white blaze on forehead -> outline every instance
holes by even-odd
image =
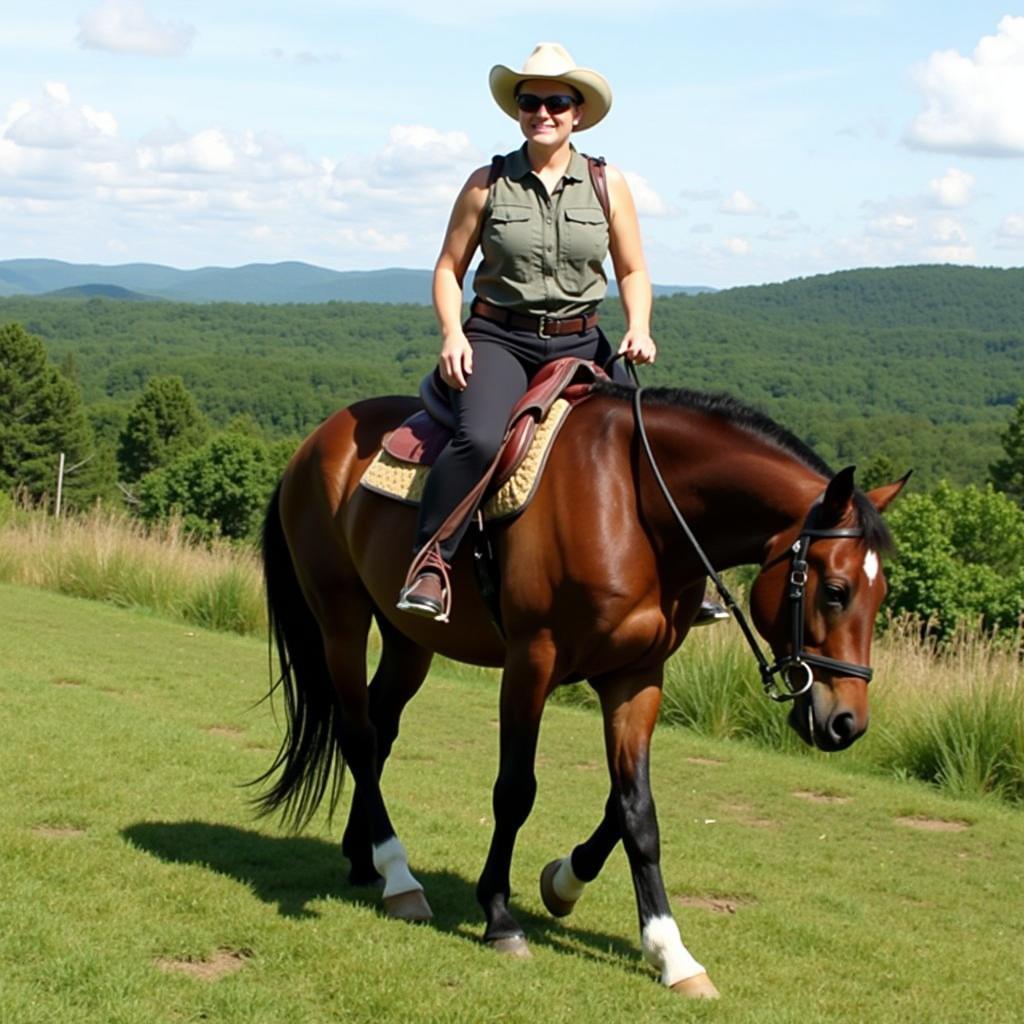
[[[873,550],[869,550],[865,557],[863,565],[864,572],[869,582],[869,585],[873,585],[878,575],[879,569],[879,562],[878,557]]]

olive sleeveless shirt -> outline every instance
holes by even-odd
[[[591,313],[607,293],[607,279],[603,266],[609,243],[608,223],[590,176],[586,158],[573,148],[567,169],[559,187],[551,196],[530,167],[525,145],[507,156],[501,174],[491,186],[484,211],[480,243],[483,258],[475,273],[473,287],[477,296],[487,302],[514,312],[536,316],[575,317]]]

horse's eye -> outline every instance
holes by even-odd
[[[844,586],[834,583],[826,583],[825,588],[825,594],[826,602],[830,609],[837,610],[842,610],[846,606],[848,595],[848,591]]]

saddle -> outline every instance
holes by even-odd
[[[603,370],[595,364],[581,359],[568,357],[545,364],[533,379],[528,390],[512,410],[502,445],[490,470],[488,491],[496,491],[513,476],[530,450],[540,425],[560,397],[570,409],[589,395],[592,383],[599,378],[608,379]],[[454,412],[450,404],[448,390],[436,369],[422,380],[419,391],[423,410],[410,417],[384,438],[383,449],[393,458],[406,464],[431,466],[449,441],[456,425]]]

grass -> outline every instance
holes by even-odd
[[[966,628],[943,646],[923,637],[913,622],[893,623],[874,648],[875,681],[870,685],[874,726],[842,762],[855,769],[881,772],[900,778],[919,778],[958,796],[989,796],[1017,805],[1024,804],[1024,672],[1016,648]],[[259,561],[250,549],[224,544],[196,545],[173,524],[150,531],[128,516],[101,512],[57,522],[41,514],[20,510],[0,515],[0,579],[149,611],[192,625],[264,637],[266,625]],[[764,699],[756,666],[737,627],[729,625],[696,631],[667,667],[662,719],[714,738],[751,740],[764,747],[815,757],[786,726],[778,708]],[[587,687],[573,687],[558,694],[560,703],[594,705]],[[494,674],[449,665],[447,669],[463,678],[494,678]]]
[[[195,544],[176,522],[151,528],[124,514],[97,509],[86,515],[56,520],[37,511],[13,510],[0,517],[0,582],[19,583],[129,608],[144,609],[193,625],[247,635],[265,635],[266,621],[261,572],[255,552],[226,542],[209,545]]]
[[[661,989],[638,955],[632,885],[620,850],[568,920],[548,919],[535,888],[545,860],[565,852],[596,823],[605,795],[599,724],[593,715],[575,708],[549,707],[541,740],[538,805],[521,836],[513,869],[514,901],[535,951],[530,962],[506,962],[478,944],[482,920],[472,893],[490,835],[490,789],[496,762],[496,691],[490,677],[437,670],[411,707],[384,782],[390,809],[437,913],[433,926],[408,926],[382,918],[375,894],[347,887],[336,840],[319,821],[302,837],[250,817],[244,783],[265,768],[280,735],[269,704],[256,704],[266,685],[266,648],[259,640],[200,630],[129,611],[7,584],[0,587],[0,726],[4,739],[0,829],[5,927],[0,930],[0,1019],[25,1024],[61,1019],[81,1024],[134,1024],[210,1020],[231,1024],[409,1021],[713,1020],[722,1024],[794,1022],[1017,1021],[1024,996],[1019,923],[1024,917],[1024,817],[993,802],[953,800],[923,786],[842,772],[832,760],[798,759],[677,728],[658,729],[652,761],[666,880],[688,946],[708,967],[725,998],[716,1005],[689,1005]],[[166,968],[219,956],[240,969],[212,981]],[[942,821],[963,831],[923,831],[900,821]],[[712,896],[736,911],[716,913],[698,902]]]

